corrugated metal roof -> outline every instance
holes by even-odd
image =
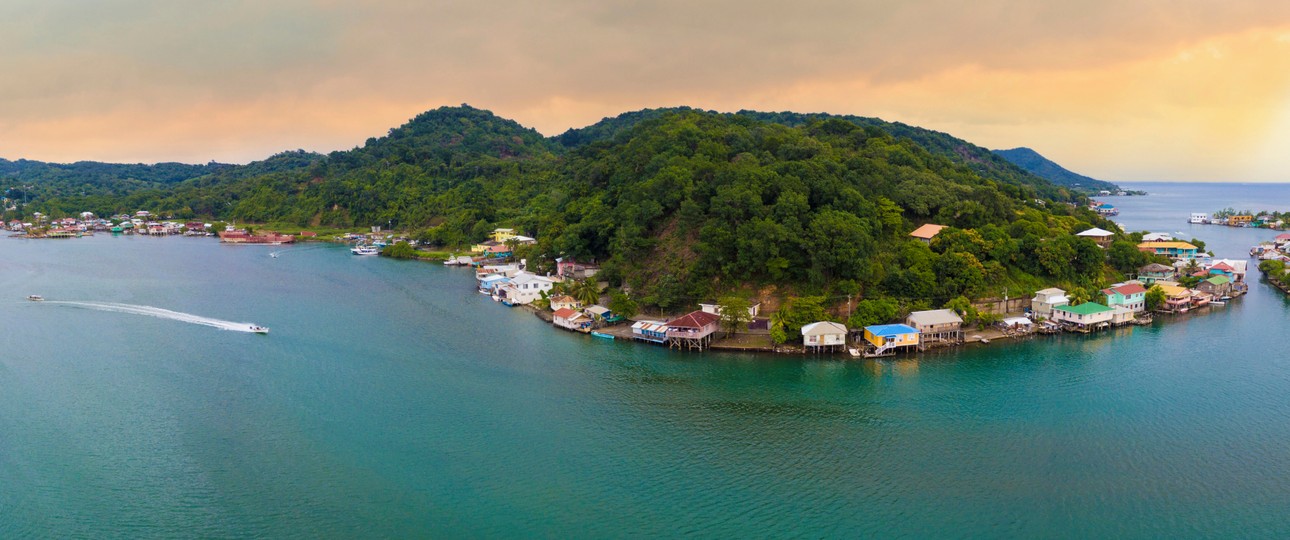
[[[908,317],[908,321],[912,322],[917,325],[922,326],[961,323],[963,322],[962,318],[954,311],[950,309],[940,309],[938,310],[931,310],[911,312]]]
[[[876,336],[886,337],[905,334],[918,333],[917,329],[904,324],[890,324],[886,325],[874,325],[865,327],[865,330]]]

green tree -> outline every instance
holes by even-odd
[[[1155,311],[1161,308],[1167,299],[1167,296],[1163,288],[1158,285],[1153,285],[1148,290],[1144,296],[1145,308],[1148,311]]]
[[[847,323],[849,328],[861,328],[872,325],[887,323],[896,318],[899,312],[900,306],[894,299],[886,298],[860,300],[856,305],[854,311]]]
[[[718,309],[720,317],[720,324],[727,336],[737,332],[748,324],[752,318],[750,314],[751,303],[747,297],[732,294],[721,298],[718,302]]]
[[[600,286],[594,279],[589,277],[573,284],[572,291],[575,298],[585,306],[591,306],[599,303],[600,297]]]
[[[1267,279],[1276,282],[1282,282],[1286,274],[1286,262],[1279,260],[1264,260],[1259,263],[1258,267]]]
[[[1092,297],[1089,291],[1082,287],[1074,287],[1068,292],[1068,296],[1071,306],[1075,306],[1092,301]]]
[[[978,312],[969,299],[963,296],[959,296],[945,303],[943,308],[955,311],[963,320],[965,324],[972,324],[976,322],[979,316]]]
[[[615,314],[624,318],[629,319],[635,317],[639,310],[638,304],[629,296],[621,290],[614,290],[610,292],[609,303],[607,307]]]

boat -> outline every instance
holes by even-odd
[[[351,252],[355,255],[369,256],[372,255],[378,255],[380,251],[375,246],[359,244],[351,248]]]
[[[609,339],[611,340],[616,339],[614,335],[599,332],[597,331],[591,331],[591,335],[595,337]]]
[[[269,328],[257,325],[250,325],[249,328],[250,331],[259,334],[265,334],[269,333]]]
[[[1209,302],[1209,305],[1214,306],[1225,306],[1227,302],[1220,300],[1214,300]]]
[[[42,296],[33,294],[34,295],[29,295],[27,296],[27,300],[36,302],[40,302],[44,300]]]

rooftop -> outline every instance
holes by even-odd
[[[1095,227],[1081,232],[1077,234],[1077,236],[1086,237],[1106,237],[1113,236],[1115,233],[1099,228]]]
[[[946,226],[928,223],[930,224],[925,224],[919,227],[909,234],[911,236],[917,238],[929,240],[938,234]]]
[[[1187,242],[1181,242],[1176,241],[1172,242],[1144,242],[1137,245],[1141,249],[1170,248],[1192,250],[1198,250],[1197,246],[1191,244]]]
[[[905,334],[918,333],[917,329],[904,324],[888,324],[886,325],[873,325],[865,327],[866,331],[873,335],[883,337],[887,337]]]
[[[950,309],[941,309],[937,310],[932,310],[911,312],[908,317],[908,321],[921,326],[962,323],[962,318],[954,311]]]
[[[847,334],[847,328],[843,325],[839,323],[827,321],[821,321],[804,325],[801,329],[802,336],[837,334]]]
[[[1080,315],[1090,315],[1114,311],[1110,307],[1094,302],[1087,302],[1074,306],[1067,305],[1057,307],[1053,309]]]
[[[718,321],[719,317],[714,314],[705,312],[701,311],[695,311],[667,322],[667,327],[682,328],[702,328]]]

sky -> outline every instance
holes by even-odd
[[[3,0],[0,14],[0,157],[58,161],[243,163],[293,148],[324,152],[353,148],[428,109],[467,103],[552,135],[627,111],[681,105],[718,110],[784,110],[873,116],[943,131],[988,148],[1031,147],[1075,172],[1111,181],[1290,181],[1290,2],[1173,0],[1169,1],[863,0],[574,0],[539,2],[514,0],[219,0]]]

